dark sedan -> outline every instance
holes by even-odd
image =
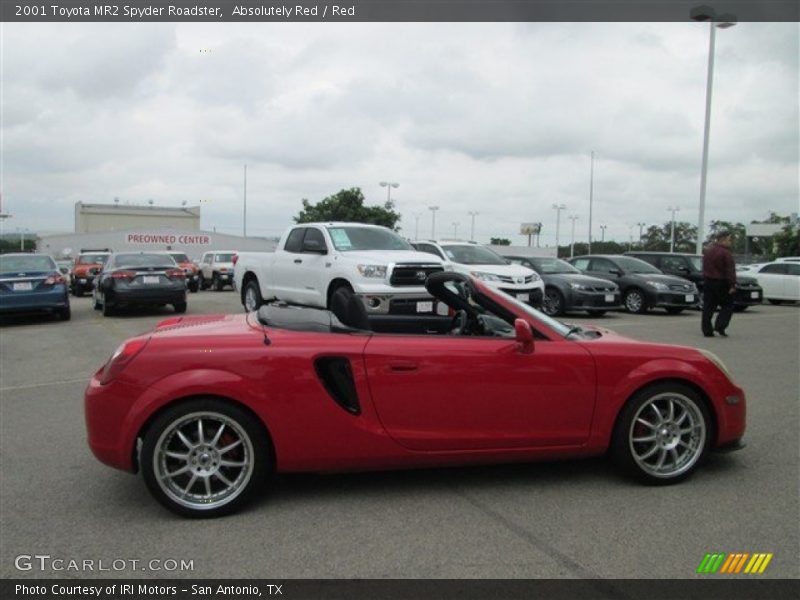
[[[612,281],[620,287],[624,307],[630,312],[640,314],[646,313],[650,308],[664,308],[669,314],[677,314],[687,308],[696,307],[700,298],[696,286],[684,279],[664,274],[659,270],[646,262],[629,256],[613,255],[591,255],[569,259],[571,264],[588,275]]]
[[[677,276],[691,281],[697,286],[702,299],[703,288],[702,255],[677,253],[637,251],[631,251],[624,254],[646,261],[659,269],[666,274]],[[737,273],[736,291],[734,297],[734,311],[744,311],[749,306],[761,304],[763,299],[763,291],[756,278],[741,273]]]
[[[58,315],[62,320],[69,320],[71,316],[69,297],[66,281],[53,259],[49,255],[14,253],[0,256],[0,314],[44,311]]]
[[[587,276],[565,261],[551,257],[504,256],[512,262],[530,268],[541,276],[546,286],[542,311],[551,316],[557,316],[573,310],[584,310],[593,316],[601,316],[608,310],[621,308],[621,294],[617,284],[599,278]]]
[[[177,265],[171,256],[161,253],[120,253],[111,255],[99,275],[94,293],[94,309],[103,311],[103,316],[110,316],[116,308],[123,306],[163,306],[171,303],[177,313],[185,313],[187,306],[187,290],[184,270]]]

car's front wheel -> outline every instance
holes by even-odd
[[[265,433],[255,419],[238,406],[216,399],[200,399],[176,404],[157,417],[145,434],[141,455],[141,467],[146,485],[158,501],[172,511],[183,516],[205,518],[221,516],[235,511],[248,501],[264,482],[271,467],[270,452]]]
[[[258,310],[263,303],[263,300],[260,291],[258,282],[255,280],[251,280],[245,285],[243,297],[244,302],[243,302],[246,312],[252,312]]]
[[[611,451],[615,459],[624,469],[647,483],[656,484],[666,484],[678,482],[689,476],[701,461],[709,448],[712,436],[710,415],[704,402],[694,390],[678,383],[665,383],[651,386],[634,395],[621,412],[613,433]]]
[[[181,314],[186,312],[187,308],[187,302],[180,302],[173,305],[175,312]]]
[[[627,311],[636,314],[644,314],[647,310],[646,298],[641,290],[637,289],[631,289],[624,295],[624,304]]]
[[[548,288],[545,292],[543,303],[543,312],[549,316],[558,316],[564,313],[564,299],[560,291],[554,288]]]

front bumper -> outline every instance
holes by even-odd
[[[66,288],[64,284],[54,285],[51,290],[43,291],[21,292],[12,292],[0,294],[0,313],[30,312],[43,310],[46,311],[54,311],[63,309],[69,307],[69,300]]]
[[[578,290],[572,290],[567,309],[593,309],[612,310],[622,308],[621,295],[619,291],[611,292],[593,292]]]
[[[650,299],[650,305],[656,307],[670,308],[674,307],[689,308],[696,306],[700,300],[699,294],[695,292],[665,292],[659,291],[652,294]]]
[[[761,304],[763,301],[763,289],[759,286],[754,286],[756,287],[737,288],[734,295],[734,305],[747,306]]]
[[[539,287],[526,287],[521,286],[517,287],[498,287],[499,290],[507,294],[520,301],[535,307],[541,307],[542,305],[544,296],[543,289]]]
[[[81,275],[77,276],[73,275],[71,284],[73,288],[78,286],[85,290],[90,291],[94,288],[95,282],[95,275]]]

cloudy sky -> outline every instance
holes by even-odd
[[[588,237],[590,151],[595,151],[594,238],[599,240],[601,223],[607,225],[606,239],[627,240],[635,222],[665,223],[669,206],[679,206],[679,220],[697,221],[709,27],[707,23],[517,24],[3,24],[2,37],[2,191],[5,211],[13,213],[4,230],[71,231],[74,202],[155,202],[162,205],[203,204],[202,228],[241,233],[243,164],[248,164],[248,234],[276,236],[290,223],[304,197],[315,201],[344,187],[361,186],[370,204],[386,201],[382,179],[400,183],[393,191],[406,235],[431,236],[431,205],[438,205],[437,234],[451,236],[458,221],[460,236],[469,236],[470,211],[478,211],[475,236],[482,242],[499,235],[523,244],[519,222],[542,221],[542,244],[555,242],[555,202],[567,205],[561,221],[562,244],[569,238],[568,214],[577,214],[576,241]],[[798,56],[799,24],[743,23],[718,31],[706,218],[745,221],[798,211]]]

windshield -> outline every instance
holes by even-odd
[[[454,262],[469,265],[507,265],[508,261],[486,247],[468,244],[462,245],[443,245],[442,247],[447,258]]]
[[[174,261],[171,256],[156,254],[121,254],[114,257],[113,263],[115,267],[163,267],[168,268],[176,266]]]
[[[223,263],[228,263],[232,262],[235,255],[235,253],[221,253],[215,255],[214,262]]]
[[[514,297],[509,294],[498,289],[493,289],[493,293],[499,293],[509,301],[514,304],[516,308],[520,309],[560,335],[565,336],[569,333],[571,328],[567,325],[550,317],[529,305],[519,301]]]
[[[107,254],[83,254],[78,257],[77,264],[104,264],[107,259],[109,255]]]
[[[568,274],[581,273],[579,270],[563,260],[555,258],[528,258],[528,260],[535,270],[541,274]]]
[[[28,256],[0,256],[0,271],[5,272],[48,271],[56,270],[56,266],[51,257],[43,255],[30,255]]]
[[[639,259],[628,257],[614,257],[614,259],[622,270],[627,273],[657,274],[661,274],[661,271],[648,263]]]
[[[175,261],[179,263],[186,262],[190,262],[189,259],[186,254],[182,253],[170,253],[170,255]]]
[[[387,229],[378,227],[329,227],[328,231],[334,246],[339,251],[382,250],[415,250],[412,246],[395,233]]]
[[[702,272],[702,257],[698,256],[689,257],[695,271]]]

